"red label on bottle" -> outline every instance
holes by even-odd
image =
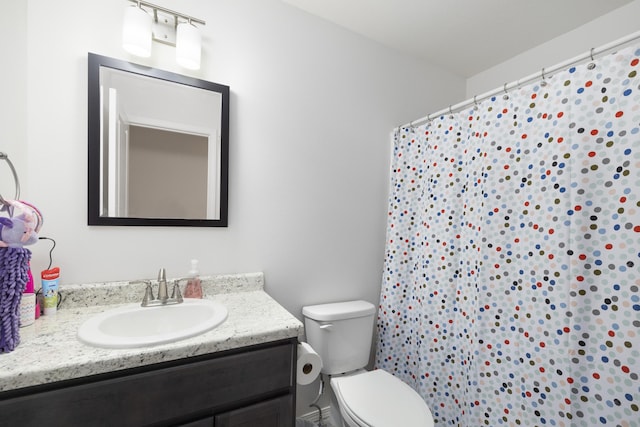
[[[60,269],[59,267],[55,267],[55,268],[47,270],[42,271],[41,274],[41,278],[44,280],[53,280],[59,278],[60,274]]]

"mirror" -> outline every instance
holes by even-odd
[[[229,87],[124,61],[89,53],[88,62],[88,225],[195,226],[227,227],[228,211],[228,171]]]

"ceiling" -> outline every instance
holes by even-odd
[[[470,77],[519,54],[578,27],[634,0],[283,0],[284,2],[395,49],[422,57],[434,65],[444,68],[464,77]]]

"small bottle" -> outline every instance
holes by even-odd
[[[56,267],[51,269],[42,271],[41,274],[41,278],[42,292],[44,304],[44,315],[55,315],[59,304],[59,286],[60,268]]]
[[[198,268],[198,260],[193,259],[195,260],[191,260],[191,269],[188,274],[188,280],[185,288],[184,295],[185,298],[203,298],[203,293]]]

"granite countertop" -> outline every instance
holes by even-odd
[[[212,298],[225,305],[229,312],[227,320],[219,326],[198,336],[170,343],[147,347],[127,349],[105,349],[90,346],[79,341],[76,337],[78,327],[87,319],[96,314],[127,303],[140,302],[144,291],[144,284],[131,282],[118,282],[83,285],[62,285],[63,302],[56,315],[42,316],[32,325],[20,329],[20,343],[14,351],[0,354],[0,392],[5,391],[173,360],[301,336],[303,332],[302,323],[263,291],[263,273],[201,277],[205,298]]]

